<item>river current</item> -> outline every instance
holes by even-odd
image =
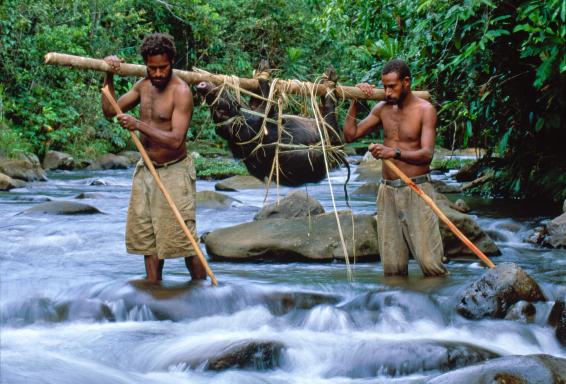
[[[539,283],[549,301],[536,304],[537,314],[533,323],[510,320],[466,320],[455,312],[459,292],[485,271],[477,261],[451,261],[447,266],[451,274],[445,279],[424,279],[412,259],[408,279],[385,279],[379,262],[353,264],[354,281],[349,281],[343,263],[243,263],[209,262],[220,284],[213,288],[209,282],[190,283],[182,258],[165,261],[163,284],[156,286],[144,284],[143,257],[125,253],[124,232],[132,169],[107,171],[69,171],[48,173],[49,181],[30,183],[24,188],[0,193],[0,293],[1,317],[0,382],[11,383],[421,383],[444,372],[494,356],[547,354],[566,358],[566,349],[559,344],[546,320],[554,300],[566,297],[566,251],[539,248],[521,241],[536,223],[559,214],[554,208],[526,206],[519,202],[467,199],[480,226],[494,238],[502,253],[494,262],[515,261]],[[199,209],[197,213],[198,234],[249,221],[264,203],[265,191],[260,190],[226,193],[240,201],[227,210]],[[76,201],[96,206],[103,214],[81,215],[19,215],[25,210],[48,199]],[[210,364],[221,354],[250,343],[258,346],[246,365],[226,367]],[[328,181],[303,187],[329,211],[333,209]],[[342,187],[346,171],[338,170],[330,174],[338,209],[346,209]],[[350,202],[355,213],[371,213],[376,210],[373,198],[355,198]],[[287,194],[290,188],[270,189],[267,202]],[[197,190],[214,190],[214,182],[198,180]],[[82,192],[90,192],[88,199],[74,200]],[[348,190],[353,191],[361,182],[351,182]]]

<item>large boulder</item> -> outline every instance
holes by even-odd
[[[225,179],[215,184],[215,189],[222,191],[236,191],[248,189],[263,189],[267,186],[260,180],[252,176],[244,175],[237,175],[232,177]]]
[[[564,213],[547,223],[546,228],[546,235],[543,240],[541,244],[554,248],[566,248],[566,213]]]
[[[141,159],[141,155],[139,152],[135,151],[123,151],[119,153],[118,152],[118,156],[124,157],[128,159],[130,163],[131,164],[135,164]]]
[[[126,157],[108,153],[108,154],[103,155],[98,158],[87,167],[87,169],[92,170],[96,170],[123,169],[127,169],[130,164],[130,160]]]
[[[381,180],[382,168],[382,162],[374,158],[368,150],[360,162],[355,171],[358,175],[355,180],[357,181],[378,182]]]
[[[0,172],[12,178],[27,181],[46,181],[47,179],[38,159],[34,154],[20,154],[17,159],[6,159],[4,158],[0,159]]]
[[[373,198],[377,197],[377,196],[379,189],[380,184],[375,182],[368,182],[355,189],[351,194],[352,196],[356,196],[363,197],[361,196],[373,197]]]
[[[556,357],[548,355],[528,355],[526,356],[509,356],[493,359],[482,363],[452,371],[428,380],[426,384],[482,384],[486,383],[501,384],[561,384],[566,383],[566,359]]]
[[[261,220],[277,218],[290,218],[310,216],[316,215],[324,213],[324,209],[320,203],[302,190],[293,190],[285,197],[279,201],[265,206],[254,216],[254,220]]]
[[[338,229],[334,213],[315,216],[287,219],[273,219],[250,222],[227,228],[218,229],[204,236],[207,251],[214,259],[229,260],[254,259],[259,260],[314,260],[319,261],[344,260],[344,254],[338,233]],[[366,215],[354,215],[355,234],[352,227],[352,217],[350,213],[341,213],[339,217],[349,256],[351,257],[355,254],[358,260],[377,260],[378,256],[377,244],[376,223],[374,216]],[[352,235],[355,235],[355,252],[352,248]]]
[[[482,277],[467,287],[460,296],[459,304],[457,306],[457,311],[463,316],[470,319],[480,319],[485,317],[494,318],[504,318],[512,305],[522,300],[529,302],[544,301],[546,299],[541,289],[537,283],[517,265],[513,263],[506,262],[500,264],[484,273]]]
[[[234,260],[247,259],[291,260],[300,259],[324,261],[344,258],[334,213],[301,218],[289,219],[282,218],[262,220],[261,223],[246,223],[213,231],[205,236],[205,242],[209,253],[218,259]],[[340,213],[340,220],[346,244],[351,244],[353,232],[356,245],[355,253],[350,245],[346,246],[349,254],[365,260],[376,260],[378,253],[376,221],[374,216],[364,215],[354,215],[354,229],[352,229],[352,218],[350,214]],[[498,255],[499,251],[495,244],[470,217],[451,208],[449,201],[445,198],[439,206],[446,216],[454,222],[466,236],[480,248],[486,255]],[[449,258],[476,257],[443,223],[440,227],[444,245],[445,255]]]
[[[242,203],[238,200],[233,198],[217,192],[211,191],[200,191],[196,193],[197,201],[197,208],[222,209],[226,209],[231,207],[235,203]]]
[[[69,170],[74,168],[75,164],[74,160],[72,156],[66,153],[57,151],[48,151],[45,155],[42,165],[44,169],[48,170],[59,169],[65,169]]]
[[[2,173],[0,173],[0,191],[6,191],[15,188],[20,188],[24,186],[25,186],[25,182],[21,180],[11,178],[11,177],[6,175]]]
[[[34,206],[22,212],[21,214],[42,214],[63,215],[92,214],[101,213],[98,209],[94,207],[89,205],[71,201],[49,201],[51,202],[42,203]]]
[[[457,206],[441,194],[436,193],[436,202],[439,208],[454,225],[473,243],[485,254],[491,256],[499,255],[500,252],[493,240],[488,236],[470,216],[459,211]],[[440,221],[440,230],[443,241],[445,256],[451,259],[476,257],[474,253],[451,231],[447,225]]]

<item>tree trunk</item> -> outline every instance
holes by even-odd
[[[103,60],[52,52],[45,55],[45,63],[52,65],[70,66],[75,68],[95,70],[103,72],[111,71],[109,65]],[[323,84],[317,84],[292,80],[279,80],[277,85],[279,90],[285,91],[287,93],[308,95],[308,89],[315,87],[315,91],[316,95],[321,96],[325,95],[327,91],[327,87]],[[234,83],[234,77],[232,76],[210,74],[180,70],[174,69],[175,74],[189,84],[197,84],[203,81],[211,82],[218,85],[225,82]],[[338,98],[353,99],[357,99],[384,100],[385,95],[383,89],[374,89],[373,94],[369,96],[365,95],[359,88],[350,86],[343,86],[337,85],[336,90]],[[147,74],[145,65],[130,64],[124,63],[120,65],[120,70],[117,74],[123,76],[129,76],[146,77]],[[259,91],[259,84],[256,79],[240,78],[236,78],[237,82],[240,87],[250,91]],[[415,95],[426,100],[430,100],[430,94],[425,91],[412,91]]]

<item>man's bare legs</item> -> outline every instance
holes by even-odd
[[[207,275],[206,276],[206,271],[203,265],[198,257],[193,256],[191,257],[185,257],[185,264],[191,276],[192,280],[205,280]]]
[[[150,282],[157,282],[162,280],[162,272],[164,264],[164,260],[159,260],[156,255],[145,255],[144,257],[146,273],[146,280]],[[185,259],[185,264],[191,276],[191,280],[205,280],[207,275],[203,265],[196,256],[183,258]]]
[[[164,260],[159,260],[157,255],[145,255],[144,258],[146,273],[146,280],[150,282],[157,282],[162,280],[162,273],[164,262]]]

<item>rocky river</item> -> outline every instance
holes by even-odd
[[[0,194],[0,290],[1,320],[0,381],[4,383],[430,383],[478,383],[485,379],[520,377],[530,383],[564,383],[566,348],[557,338],[555,328],[547,322],[555,302],[566,298],[566,250],[543,248],[522,241],[540,221],[558,215],[557,207],[464,197],[476,222],[494,241],[502,255],[492,258],[496,264],[515,262],[538,283],[546,299],[533,303],[529,311],[508,312],[505,318],[468,319],[456,311],[461,293],[487,271],[478,261],[450,259],[447,266],[451,274],[444,279],[423,278],[417,265],[411,260],[409,278],[384,278],[380,263],[365,259],[352,264],[353,279],[349,281],[343,261],[228,261],[211,258],[210,265],[220,283],[214,288],[208,282],[190,283],[182,258],[165,262],[163,284],[146,285],[142,257],[127,254],[123,242],[132,168],[124,170],[47,172],[48,182],[34,182]],[[264,204],[265,190],[252,189],[225,193],[235,199],[225,207],[201,206],[196,214],[199,235],[250,221]],[[35,213],[29,210],[47,201],[74,201],[94,206],[100,213],[65,215]],[[327,180],[300,188],[319,201],[328,213],[334,210]],[[330,176],[338,210],[347,209],[342,188],[346,171],[337,169]],[[374,214],[375,198],[362,196],[350,200],[355,214]],[[290,188],[270,189],[267,203],[287,194]],[[198,191],[214,191],[216,182],[200,180],[196,182]],[[350,191],[364,183],[356,180],[349,185]]]

